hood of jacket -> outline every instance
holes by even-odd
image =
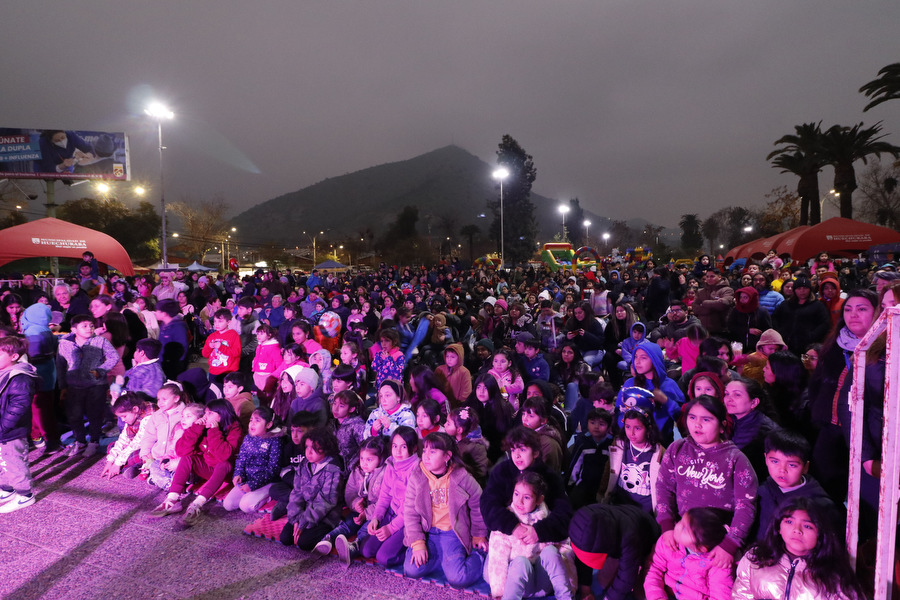
[[[744,314],[755,314],[759,306],[759,293],[753,286],[739,288],[735,293],[735,309]],[[749,295],[749,299],[745,302],[740,302],[740,297],[741,293]]]
[[[633,322],[630,332],[631,336],[636,329],[641,329],[642,337],[646,337],[646,328],[645,324],[639,321]]]
[[[634,350],[635,354],[638,350],[643,350],[650,358],[655,372],[658,383],[657,387],[661,387],[664,381],[668,379],[663,352],[661,348],[655,343],[647,341],[643,341],[635,346]]]
[[[708,372],[698,372],[691,378],[688,389],[688,397],[695,398],[693,391],[695,383],[699,378],[707,378],[717,390],[717,398],[721,400],[724,396],[724,391],[725,387],[719,375],[715,373],[706,371]]]
[[[52,316],[52,312],[49,305],[41,303],[35,303],[25,309],[22,319],[22,327],[24,335],[38,335],[45,331],[49,331],[48,326]]]
[[[0,372],[0,393],[2,393],[11,379],[17,375],[25,375],[29,377],[36,378],[38,377],[35,366],[28,363],[16,363],[7,370]]]

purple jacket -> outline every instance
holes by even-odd
[[[382,520],[390,508],[395,515],[394,519],[387,524],[392,535],[404,528],[404,507],[407,484],[411,472],[418,467],[419,459],[417,455],[413,455],[396,463],[392,457],[387,460],[387,464],[375,510],[371,518],[379,522],[379,526],[383,526]]]
[[[734,581],[731,568],[718,568],[712,565],[709,559],[709,553],[690,553],[682,546],[675,552],[664,544],[657,544],[644,585],[644,590],[648,599],[664,598],[669,597],[665,589],[667,585],[674,593],[676,600],[714,600],[731,598],[731,593]]]

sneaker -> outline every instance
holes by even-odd
[[[202,510],[203,506],[193,501],[188,507],[184,515],[179,522],[179,529],[186,529],[194,526],[200,522],[203,515]]]
[[[172,501],[164,501],[149,513],[150,518],[159,518],[174,514],[181,512],[184,508],[180,500],[176,500]]]
[[[46,447],[46,440],[42,437],[38,437],[31,440],[33,448],[40,449]]]
[[[335,538],[334,546],[340,560],[347,567],[349,567],[353,558],[356,554],[356,544],[348,541],[345,535],[341,534]]]
[[[75,442],[66,448],[66,453],[68,457],[75,457],[80,455],[84,451],[86,447],[86,443]]]
[[[14,498],[17,494],[14,489],[4,489],[0,488],[0,504],[4,503]]]
[[[89,458],[95,455],[99,452],[99,444],[92,442],[88,443],[82,454],[82,458]]]
[[[9,513],[31,505],[35,503],[35,497],[33,493],[25,495],[14,492],[13,497],[1,505],[0,506],[0,513]]]
[[[331,541],[326,538],[320,541],[314,548],[314,552],[326,557],[332,551],[332,545]]]
[[[110,438],[118,437],[121,433],[121,429],[117,426],[112,427],[103,431],[103,436]]]
[[[137,466],[131,466],[125,468],[123,472],[124,476],[129,479],[133,479],[137,477],[140,472],[140,468]]]

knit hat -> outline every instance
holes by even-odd
[[[319,381],[319,377],[315,370],[311,368],[301,368],[300,372],[294,377],[294,381],[295,385],[301,382],[306,383],[310,388],[314,390],[318,387]]]
[[[757,343],[757,348],[766,345],[779,345],[781,349],[785,349],[786,345],[780,333],[774,329],[768,329],[762,333],[758,342]]]
[[[296,382],[296,379],[299,373],[305,368],[301,365],[292,365],[283,371],[283,373],[289,376],[292,382]]]
[[[475,343],[476,348],[480,346],[486,348],[492,355],[495,349],[492,340],[484,338]]]
[[[795,279],[794,284],[794,289],[801,288],[805,288],[812,289],[811,281],[808,277],[804,276],[800,276]]]
[[[486,303],[491,305],[494,306],[497,301],[497,299],[492,296],[489,296],[484,299],[483,303]]]
[[[504,311],[505,313],[508,309],[508,306],[507,301],[501,298],[496,300],[495,305],[496,306],[500,306]]]
[[[198,283],[208,284],[209,279],[205,276],[201,276],[198,280]]]

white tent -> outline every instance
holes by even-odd
[[[143,268],[155,271],[172,270],[176,270],[182,268],[177,263],[169,262],[167,267],[164,267],[161,261],[157,263]]]
[[[213,268],[207,267],[202,265],[195,260],[191,265],[185,267],[186,270],[194,272],[195,271],[205,272],[217,270]]]

